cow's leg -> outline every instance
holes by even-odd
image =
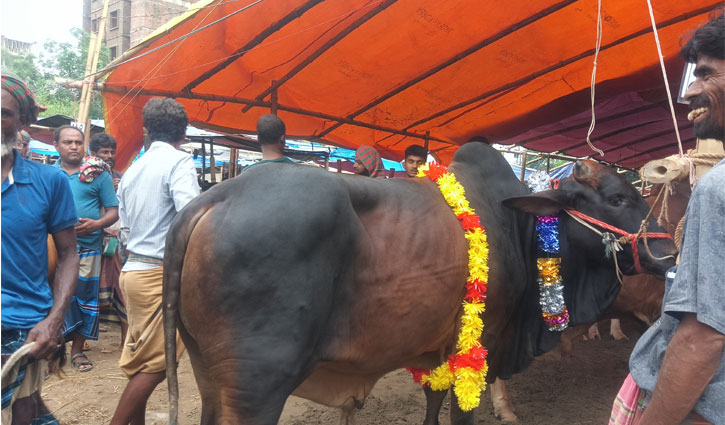
[[[447,394],[447,391],[434,391],[429,386],[424,387],[424,391],[426,398],[426,414],[423,425],[439,425],[439,413],[443,402]]]
[[[585,336],[585,340],[588,339],[590,340],[601,339],[600,332],[599,333],[598,323],[595,322],[595,323],[591,325],[589,329],[587,334],[588,338]]]
[[[474,415],[473,411],[467,412],[462,411],[458,403],[457,397],[455,391],[451,390],[451,398],[450,419],[452,425],[474,425]]]
[[[490,385],[491,389],[491,394],[495,416],[505,422],[514,422],[518,421],[517,416],[513,413],[507,393],[505,381],[496,377],[495,382]]]
[[[620,319],[611,319],[610,328],[610,333],[612,337],[616,340],[629,340],[629,338],[623,332],[621,328],[621,324]]]

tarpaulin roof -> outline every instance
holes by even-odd
[[[257,119],[275,104],[292,137],[326,142],[353,149],[362,144],[373,145],[386,157],[400,159],[406,146],[428,140],[430,149],[446,163],[460,144],[477,134],[502,143],[516,142],[543,151],[564,151],[571,154],[590,154],[580,146],[586,136],[590,81],[596,35],[597,0],[513,0],[505,2],[418,0],[204,0],[109,65],[111,70],[103,87],[104,110],[110,133],[120,141],[119,164],[128,163],[142,142],[141,108],[151,96],[171,96],[183,103],[194,126],[231,133],[254,132]],[[669,112],[663,103],[664,89],[646,0],[603,0],[602,5],[603,31],[597,71],[597,100],[603,115],[592,140],[614,154],[603,158],[626,165],[639,165],[651,156],[644,151],[674,143],[674,129],[665,125]],[[654,16],[673,89],[676,94],[684,65],[677,57],[682,37],[708,19],[708,13],[722,3],[718,0],[653,0]]]

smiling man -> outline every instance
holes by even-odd
[[[61,126],[54,131],[55,147],[61,158],[54,164],[63,171],[67,177],[73,193],[73,198],[79,219],[75,226],[80,265],[76,290],[67,313],[63,332],[66,340],[72,340],[71,361],[74,368],[81,372],[90,371],[93,367],[92,363],[82,351],[86,339],[97,340],[99,312],[98,298],[102,243],[102,229],[111,225],[118,219],[118,203],[111,178],[107,170],[96,174],[82,174],[81,169],[84,157],[83,144],[83,133],[78,128],[71,126]],[[101,217],[101,206],[106,210]]]
[[[725,263],[721,260],[725,248],[725,159],[703,176],[693,191],[688,205],[683,232],[679,264],[667,273],[661,318],[637,341],[630,359],[630,373],[614,404],[610,424],[725,424],[725,292]],[[683,57],[696,65],[695,80],[685,95],[692,109],[688,118],[694,122],[694,130],[697,138],[722,140],[725,136],[725,16],[719,16],[697,30],[682,50]]]

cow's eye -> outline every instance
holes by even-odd
[[[620,196],[615,196],[609,199],[610,206],[611,205],[617,207],[618,207],[624,204],[625,200],[624,201],[624,197]]]

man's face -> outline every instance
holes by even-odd
[[[67,128],[62,130],[59,136],[59,140],[55,142],[55,147],[58,152],[60,157],[63,162],[68,164],[77,165],[81,163],[83,158],[83,138],[80,132],[72,128]]]
[[[97,152],[92,152],[92,154],[96,156],[102,160],[112,168],[114,167],[115,163],[116,153],[116,149],[112,147],[100,147]]]
[[[725,61],[707,56],[700,56],[697,61],[695,71],[696,80],[691,84],[684,97],[690,102],[691,111],[688,118],[693,121],[695,135],[701,139],[713,138],[719,140],[725,139]]]
[[[3,89],[2,91],[1,104],[1,116],[2,138],[2,156],[4,156],[11,152],[16,145],[17,135],[22,126],[20,119],[20,112],[17,100],[8,91]]]
[[[367,169],[366,169],[364,165],[360,160],[356,160],[354,165],[353,166],[353,167],[355,174],[362,175],[368,175]]]
[[[18,133],[17,138],[16,148],[19,152],[20,154],[23,158],[27,158],[29,154],[29,146],[30,142],[25,140],[20,133]]]
[[[413,155],[408,155],[405,159],[403,165],[404,168],[408,177],[416,177],[418,172],[418,168],[425,163],[425,159],[419,156]]]

